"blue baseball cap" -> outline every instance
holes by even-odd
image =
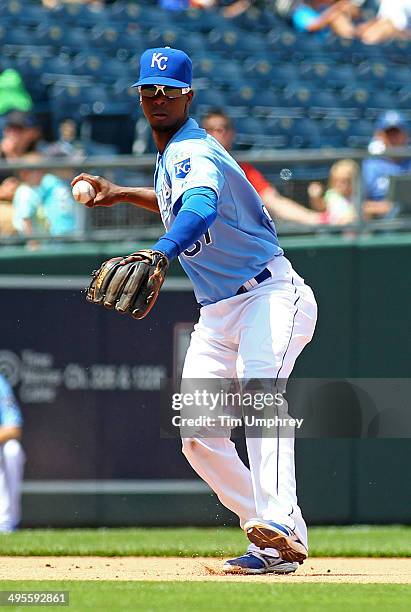
[[[164,48],[154,48],[146,50],[142,55],[140,61],[140,71],[139,80],[131,86],[133,87],[145,85],[164,85],[184,88],[185,87],[191,87],[192,81],[192,64],[191,60],[186,53],[180,50],[166,47]]]
[[[404,116],[399,112],[395,110],[387,110],[380,115],[377,120],[376,124],[376,128],[380,130],[386,130],[392,128],[397,128],[402,130],[407,131],[407,123]]]

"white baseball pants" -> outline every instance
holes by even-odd
[[[199,320],[193,331],[183,370],[183,378],[245,378],[288,379],[298,356],[313,336],[317,317],[317,305],[312,291],[295,271],[285,257],[281,256],[274,259],[268,266],[273,276],[246,293],[202,307]],[[220,427],[213,437],[183,438],[183,452],[193,468],[210,486],[224,505],[239,516],[241,526],[250,518],[259,518],[284,524],[294,530],[307,547],[307,529],[297,502],[294,457],[294,437],[254,437],[246,439],[250,470],[242,462],[230,437],[230,428]],[[276,555],[276,551],[265,551]]]
[[[0,531],[9,531],[15,528],[19,524],[21,517],[21,491],[25,458],[25,454],[19,441],[14,438],[0,445]]]

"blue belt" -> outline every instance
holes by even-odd
[[[271,277],[272,275],[268,268],[264,268],[260,273],[253,278],[245,282],[237,291],[236,296],[247,292],[254,287],[259,284]]]

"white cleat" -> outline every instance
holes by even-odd
[[[285,561],[280,557],[271,557],[258,552],[248,552],[242,556],[232,559],[226,561],[223,566],[223,571],[226,573],[237,574],[265,574],[269,573],[278,574],[287,574],[295,572],[298,567],[298,563],[292,563]]]

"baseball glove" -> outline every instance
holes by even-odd
[[[127,313],[138,319],[144,318],[150,311],[156,301],[167,271],[169,263],[167,258],[163,253],[147,249],[138,251],[127,256],[113,258],[103,263],[99,269],[93,272],[93,277],[86,294],[86,299],[90,302],[103,305],[109,309],[114,309],[120,313]]]

